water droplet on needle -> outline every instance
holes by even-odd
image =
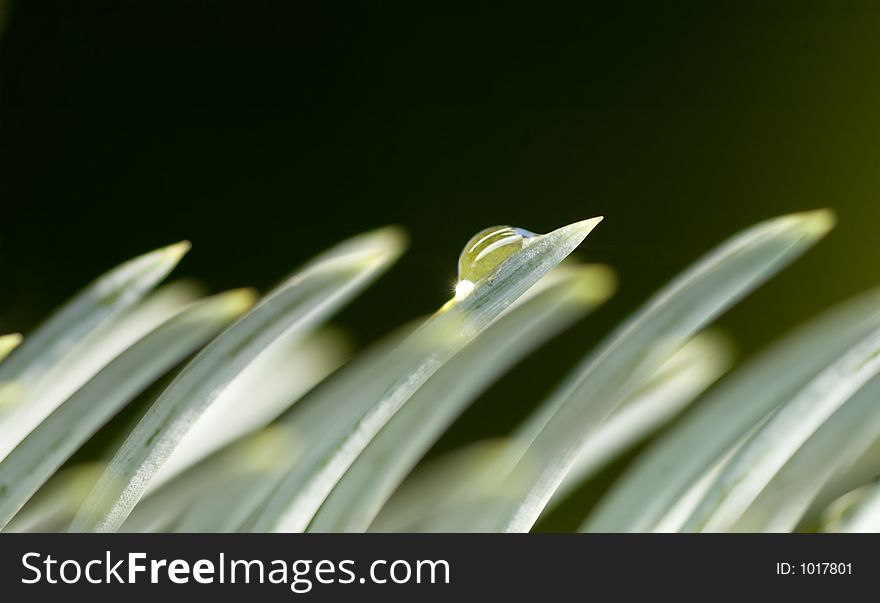
[[[458,267],[458,282],[455,288],[455,299],[462,299],[472,292],[477,283],[490,275],[508,258],[513,254],[529,244],[536,234],[524,229],[507,226],[494,226],[481,231],[472,237],[465,246],[459,258]]]

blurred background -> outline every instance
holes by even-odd
[[[25,331],[100,272],[136,254],[184,238],[195,246],[176,274],[201,278],[212,291],[251,284],[266,289],[315,253],[355,233],[390,223],[402,224],[412,236],[411,250],[391,273],[350,306],[337,320],[360,346],[395,326],[436,309],[451,293],[458,250],[473,233],[492,224],[509,224],[540,232],[601,213],[607,219],[580,248],[580,258],[613,266],[620,277],[620,292],[608,305],[527,363],[519,380],[516,372],[478,403],[439,448],[480,434],[503,433],[595,342],[664,282],[727,236],[757,221],[787,212],[823,207],[835,208],[841,223],[826,241],[723,318],[743,357],[832,303],[880,283],[880,5],[873,2],[745,2],[721,8],[720,3],[580,2],[574,12],[545,4],[409,3],[261,2],[56,2],[0,0],[0,332]]]

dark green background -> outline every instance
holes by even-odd
[[[24,330],[106,267],[154,247],[187,237],[195,246],[177,273],[201,277],[213,290],[251,284],[266,288],[311,255],[351,234],[392,222],[408,228],[413,247],[392,273],[345,311],[340,320],[360,343],[440,305],[450,293],[457,253],[471,233],[500,222],[540,231],[602,213],[607,219],[581,248],[581,257],[608,263],[620,272],[621,291],[608,306],[527,365],[516,389],[502,387],[471,412],[473,425],[501,433],[516,418],[513,409],[534,399],[600,336],[668,278],[739,228],[781,213],[829,206],[839,211],[840,226],[820,247],[724,317],[721,324],[734,334],[744,355],[833,302],[880,282],[877,224],[880,189],[880,4],[839,2],[694,3],[644,2],[575,3],[564,9],[545,3],[405,3],[257,2],[62,2],[50,4],[32,0],[13,2],[0,44],[0,208],[0,331]]]

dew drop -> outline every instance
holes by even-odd
[[[458,283],[456,287],[456,298],[463,298],[474,288],[474,284],[490,275],[508,258],[514,253],[529,244],[537,234],[524,229],[507,226],[494,226],[480,231],[467,242],[459,258],[458,267]]]

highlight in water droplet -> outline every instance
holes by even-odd
[[[524,229],[507,226],[494,226],[481,231],[472,237],[465,246],[459,258],[458,267],[458,283],[455,288],[456,299],[461,299],[467,296],[474,288],[476,283],[490,275],[509,257],[529,244],[536,234]]]
[[[475,284],[469,280],[461,280],[456,283],[455,289],[455,299],[459,300],[464,298],[468,296],[473,290],[475,288]]]

